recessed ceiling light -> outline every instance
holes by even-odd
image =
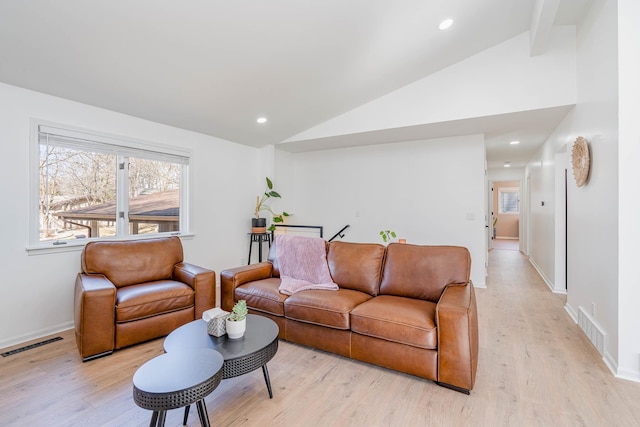
[[[453,23],[453,19],[449,18],[444,20],[439,24],[438,28],[441,30],[445,30],[451,27]]]
[[[520,141],[514,140],[515,141],[511,141],[510,144],[512,145],[516,145],[520,143]]]
[[[265,117],[261,117],[257,118],[257,123],[262,124],[266,123],[267,122],[267,118]]]
[[[505,168],[507,168],[511,167],[510,162],[505,162],[504,165]]]

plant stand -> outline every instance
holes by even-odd
[[[262,262],[262,247],[263,243],[267,242],[270,249],[271,241],[271,233],[250,233],[250,240],[248,257],[248,261],[247,265],[251,265],[251,256],[253,243],[258,243],[258,262]]]

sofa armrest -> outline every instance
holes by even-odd
[[[81,357],[85,361],[111,353],[115,344],[115,314],[116,288],[104,275],[79,273],[76,278],[74,296],[74,315],[75,333],[77,344]]]
[[[474,288],[470,280],[465,286],[453,285],[446,287],[436,307],[436,318],[438,334],[438,382],[445,386],[453,386],[452,388],[467,392],[473,388],[476,374],[478,353],[478,329],[477,308]]]
[[[195,306],[194,319],[198,319],[202,317],[203,312],[216,306],[216,280],[214,271],[193,265],[188,263],[182,262],[175,266],[173,274],[174,279],[190,286],[195,292]]]
[[[272,274],[273,266],[270,262],[257,263],[225,270],[220,273],[221,283],[221,307],[223,310],[230,311],[235,303],[234,296],[236,287],[248,282],[270,278]]]

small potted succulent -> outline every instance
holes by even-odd
[[[263,197],[257,196],[256,199],[255,216],[252,220],[252,233],[264,233],[267,231],[266,226],[266,218],[260,218],[260,211],[268,211],[272,216],[272,223],[268,231],[275,231],[275,223],[284,223],[284,217],[290,216],[286,211],[279,214],[274,212],[270,206],[266,202],[271,198],[281,198],[281,195],[277,192],[273,190],[273,184],[269,177],[266,177],[267,188],[262,196]]]
[[[246,300],[240,300],[233,306],[232,311],[229,315],[226,320],[226,331],[230,339],[235,339],[243,337],[246,329],[246,315],[248,314],[248,310]]]

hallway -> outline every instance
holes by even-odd
[[[615,378],[605,365],[600,355],[564,309],[566,295],[553,294],[544,283],[526,257],[518,251],[506,250],[492,250],[489,254],[489,269],[486,289],[477,289],[479,311],[480,349],[478,375],[473,395],[486,395],[483,401],[486,406],[483,425],[490,425],[490,420],[501,420],[494,425],[558,425],[621,426],[640,425],[640,384]]]
[[[510,250],[519,251],[519,240],[517,239],[503,239],[497,238],[493,240],[493,249],[502,250]]]

